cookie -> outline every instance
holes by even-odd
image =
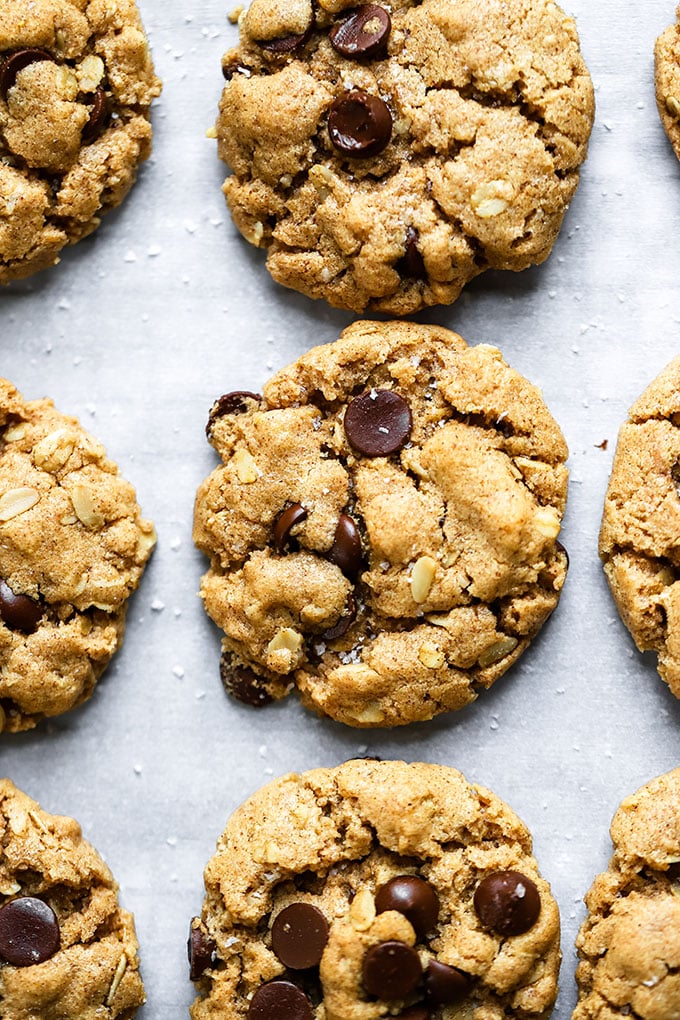
[[[10,382],[0,379],[0,732],[30,729],[42,718],[62,713],[87,699],[123,637],[127,598],[137,586],[156,539],[152,523],[141,518],[133,487],[120,476],[117,466],[107,458],[103,447],[71,417],[60,413],[47,398],[26,403]]]
[[[680,809],[680,769],[675,769],[645,785],[622,803],[614,816],[611,828],[614,853],[607,871],[597,876],[586,898],[589,914],[578,935],[577,944],[580,962],[576,973],[580,997],[572,1020],[606,1019],[623,1016],[671,1018],[680,1012]]]
[[[133,915],[119,906],[117,883],[96,850],[83,839],[79,824],[71,818],[49,814],[6,779],[0,780],[0,997],[2,1020],[100,1020],[131,1020],[145,999],[138,958]]]
[[[205,871],[206,894],[202,914],[191,922],[189,941],[190,975],[199,993],[190,1012],[193,1020],[375,1020],[387,1016],[410,1020],[434,1020],[455,1015],[501,1020],[505,1017],[533,1018],[547,1015],[554,1001],[560,957],[558,909],[546,881],[539,874],[527,828],[504,802],[484,788],[469,784],[458,771],[443,766],[395,761],[353,760],[340,766],[285,776],[258,791],[231,816]]]
[[[453,303],[469,280],[488,269],[522,270],[548,257],[577,184],[594,116],[592,83],[580,53],[575,24],[556,4],[535,0],[404,0],[385,5],[353,3],[349,0],[254,0],[240,19],[240,44],[222,58],[226,84],[215,129],[219,155],[232,171],[223,189],[236,226],[248,242],[267,250],[267,267],[277,282],[341,308],[409,314],[429,305]]]
[[[680,8],[679,6],[676,23],[665,30],[656,41],[655,50],[655,88],[657,107],[662,124],[676,154],[680,159]]]
[[[134,182],[138,165],[149,156],[151,144],[150,103],[160,92],[160,80],[155,76],[144,31],[134,0],[4,0],[0,6],[0,285],[22,278],[57,262],[62,249],[94,231],[103,213],[119,205]]]
[[[207,434],[223,462],[198,489],[193,537],[212,562],[200,585],[205,608],[224,633],[222,674],[226,687],[240,700],[256,705],[284,696],[296,684],[307,707],[353,726],[397,726],[467,705],[515,662],[557,604],[568,561],[557,539],[567,491],[566,445],[538,390],[505,364],[499,351],[488,345],[471,346],[446,329],[402,322],[356,322],[335,343],[317,347],[275,376],[260,395],[240,391],[223,395],[211,410]]]
[[[678,495],[680,472],[680,360],[674,359],[650,385],[630,409],[628,421],[621,427],[605,502],[599,542],[599,548],[609,586],[622,618],[640,651],[656,651],[658,658],[658,671],[676,697],[680,697],[680,586],[677,582],[680,554],[677,537],[680,532],[680,502]]]

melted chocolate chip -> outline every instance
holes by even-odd
[[[302,970],[317,966],[320,962],[329,936],[329,924],[321,911],[312,904],[305,902],[291,903],[280,912],[274,921],[271,933],[273,951],[281,962],[287,967],[294,970]]]
[[[373,946],[365,954],[362,967],[362,979],[365,990],[370,994],[384,1000],[403,999],[415,989],[422,976],[422,968],[417,951],[401,941],[386,941]]]
[[[311,1002],[304,992],[293,983],[285,980],[274,980],[260,986],[253,996],[248,1009],[248,1020],[313,1020],[313,1011]]]
[[[372,390],[353,399],[347,407],[344,418],[344,428],[349,442],[354,449],[367,456],[374,457],[391,455],[401,449],[409,440],[412,427],[412,418],[409,405],[399,394],[392,390]]]
[[[248,391],[233,391],[220,396],[213,405],[210,411],[206,431],[208,438],[210,438],[215,421],[224,415],[245,413],[249,408],[249,403],[253,401],[260,405],[263,396]]]
[[[361,568],[362,560],[362,550],[361,541],[358,529],[354,521],[349,515],[342,513],[339,518],[335,533],[333,545],[327,555],[328,559],[341,569],[344,574],[351,579],[355,578]]]
[[[390,142],[392,127],[392,117],[389,109],[382,99],[360,90],[354,90],[336,99],[330,109],[328,121],[329,136],[333,146],[345,155],[355,158],[370,158],[380,153]]]
[[[249,706],[259,708],[271,703],[274,699],[266,687],[266,681],[251,669],[245,666],[234,666],[230,656],[223,655],[220,664],[220,675],[225,690],[240,702]]]
[[[355,600],[350,592],[347,598],[346,610],[338,620],[336,624],[324,631],[321,635],[322,640],[327,641],[332,641],[345,635],[356,618],[357,609]]]
[[[429,1020],[430,1016],[429,1010],[423,1006],[414,1006],[399,1014],[393,1020]]]
[[[408,919],[419,937],[425,936],[437,923],[439,911],[439,899],[435,890],[428,882],[416,876],[398,876],[389,881],[379,889],[375,899],[376,912],[381,913],[388,910],[398,911]]]
[[[412,279],[427,280],[428,276],[423,257],[418,247],[419,235],[417,230],[413,227],[409,226],[406,231],[404,254],[400,260],[397,267],[401,275]]]
[[[339,54],[348,58],[361,59],[374,57],[384,51],[391,29],[391,18],[386,9],[376,4],[365,4],[355,9],[348,18],[332,28],[329,34],[331,45]]]
[[[446,1005],[454,1003],[465,997],[468,993],[470,986],[470,980],[463,972],[434,959],[429,961],[426,971],[425,978],[426,997],[429,1004],[433,1006]]]
[[[190,980],[195,981],[199,979],[207,968],[212,965],[216,948],[214,941],[203,930],[198,922],[198,918],[194,918],[191,923],[190,932],[187,944],[187,949],[190,968]]]
[[[95,92],[86,97],[85,103],[90,107],[89,118],[81,134],[81,140],[83,144],[88,145],[95,141],[103,131],[107,125],[109,118],[109,107],[106,93],[103,88],[99,87]]]
[[[49,52],[38,48],[24,48],[13,52],[5,57],[0,64],[0,93],[6,101],[8,91],[15,85],[18,74],[25,68],[33,63],[48,60],[52,62],[53,58]]]
[[[45,606],[41,601],[35,600],[24,594],[15,594],[5,580],[0,579],[0,617],[9,629],[28,634],[34,633],[45,611]]]
[[[293,52],[301,48],[309,39],[312,32],[313,22],[304,33],[290,35],[269,40],[260,40],[256,42],[261,48],[271,53],[278,54],[285,54]]]
[[[284,552],[289,541],[291,528],[304,521],[308,515],[307,510],[299,503],[294,503],[282,511],[275,520],[273,532],[275,550],[281,554]]]
[[[54,912],[48,904],[39,899],[31,897],[20,897],[6,903],[0,910],[0,957],[15,967],[24,967],[44,962],[53,956],[60,949],[60,935],[58,921]]]
[[[475,891],[473,900],[476,913],[482,925],[500,935],[510,936],[524,933],[534,925],[539,916],[541,905],[540,896],[535,883],[520,872],[509,870],[492,874],[482,880]]]

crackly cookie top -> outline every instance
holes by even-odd
[[[653,780],[622,802],[613,819],[611,830],[614,852],[608,870],[597,877],[586,898],[589,914],[578,935],[577,946],[581,961],[578,968],[579,1002],[573,1015],[575,1020],[586,1020],[634,1015],[642,1020],[656,1020],[676,1016],[680,1010],[680,816],[680,768]]]
[[[651,384],[629,411],[629,420],[621,427],[605,502],[600,537],[600,553],[609,585],[623,620],[640,650],[654,650],[658,655],[658,671],[676,697],[680,696],[680,586],[677,582],[677,570],[680,565],[678,538],[680,531],[680,357],[673,360]]]
[[[503,801],[482,787],[470,785],[457,770],[436,765],[356,759],[338,767],[285,776],[258,791],[232,815],[205,872],[206,895],[201,916],[192,921],[189,940],[190,971],[199,993],[191,1011],[193,1020],[369,1020],[395,1015],[405,1020],[439,1020],[457,1010],[491,1019],[543,1017],[554,1003],[559,959],[559,914],[547,883],[539,874],[526,827]]]
[[[146,39],[134,0],[15,0],[4,0],[0,8],[0,284],[26,276],[56,262],[62,248],[89,233],[98,225],[101,213],[118,205],[134,182],[137,167],[150,153],[151,129],[148,120],[151,100],[160,93],[160,81],[155,77]]]
[[[555,3],[542,0],[400,0],[387,4],[358,4],[350,0],[254,0],[240,20],[240,44],[223,57],[224,86],[216,128],[219,155],[233,171],[223,188],[237,227],[248,241],[268,250],[267,266],[277,282],[357,312],[370,308],[400,315],[456,299],[465,283],[487,268],[520,270],[547,258],[576,187],[593,119],[593,87],[580,54],[575,24]]]
[[[663,126],[676,154],[680,159],[680,8],[679,6],[676,23],[667,28],[657,39],[655,47],[655,87],[657,106]]]
[[[28,728],[44,715],[57,715],[90,696],[95,682],[122,639],[126,600],[136,586],[156,540],[152,523],[141,518],[133,487],[121,477],[116,465],[106,457],[103,447],[72,418],[57,411],[49,399],[26,402],[9,382],[0,379],[0,731]]]
[[[9,779],[0,780],[0,1001],[3,1020],[24,1020],[28,1017],[53,1020],[130,1020],[144,1001],[133,916],[118,905],[118,888],[107,866],[92,846],[83,839],[78,823],[70,818],[48,814],[36,802],[17,789]]]
[[[227,393],[213,407],[207,432],[223,462],[198,489],[193,537],[212,562],[200,589],[208,613],[224,631],[222,673],[227,689],[251,705],[284,696],[295,683],[309,707],[353,726],[391,726],[429,717],[472,701],[516,660],[556,604],[566,574],[566,554],[556,541],[566,497],[566,445],[538,390],[505,364],[498,350],[487,345],[468,347],[461,337],[441,328],[398,322],[357,322],[335,343],[317,347],[271,379],[262,395]]]

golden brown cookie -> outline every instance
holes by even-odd
[[[267,250],[267,266],[276,281],[306,294],[358,312],[373,308],[399,316],[456,299],[465,283],[488,268],[518,270],[543,261],[549,254],[577,184],[593,120],[593,87],[580,53],[575,24],[555,3],[533,0],[400,0],[393,4],[357,4],[349,0],[254,0],[240,19],[240,44],[223,57],[224,86],[216,128],[220,156],[232,171],[223,188],[236,225],[248,242]]]
[[[133,916],[118,905],[118,886],[97,851],[83,839],[78,823],[70,818],[48,814],[36,802],[17,789],[9,779],[0,780],[0,1014],[4,1020],[131,1020],[144,1000]]]
[[[191,1011],[193,1020],[371,1020],[395,1016],[403,1020],[435,1020],[460,1015],[496,1020],[545,1017],[554,1003],[560,958],[558,910],[547,883],[539,874],[527,828],[505,803],[482,787],[470,785],[457,770],[440,766],[396,761],[353,760],[338,767],[285,776],[258,791],[233,814],[205,871],[206,896],[201,916],[192,921],[189,940],[190,972],[199,992]]]
[[[0,5],[0,285],[26,276],[57,262],[61,250],[95,230],[102,214],[118,205],[133,184],[138,165],[149,156],[151,143],[150,103],[160,92],[135,0],[4,0]]]
[[[680,1012],[680,796],[680,768],[655,779],[622,802],[613,819],[611,829],[614,852],[607,871],[597,876],[586,898],[589,915],[581,928],[576,942],[581,962],[578,967],[579,1001],[572,1020],[613,1020],[618,1017],[632,1016],[645,1020],[669,1020]]]
[[[665,30],[656,41],[655,50],[655,87],[657,106],[663,126],[676,154],[680,159],[680,8],[679,6],[676,23]]]
[[[156,538],[152,522],[142,519],[132,486],[122,478],[116,465],[106,457],[103,447],[72,418],[57,411],[49,399],[26,402],[10,383],[0,378],[0,732],[32,728],[42,717],[58,715],[87,699],[123,637],[127,598],[136,588]]]
[[[212,408],[207,435],[224,462],[198,489],[193,537],[212,562],[200,589],[208,613],[224,631],[222,673],[226,687],[239,699],[255,705],[285,696],[295,684],[307,706],[352,726],[397,726],[465,706],[514,664],[556,605],[566,575],[567,557],[557,540],[567,492],[566,445],[538,390],[505,363],[499,351],[488,345],[473,347],[446,329],[401,322],[357,322],[337,342],[314,349],[271,379],[262,395],[227,393]]]

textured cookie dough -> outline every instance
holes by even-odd
[[[678,21],[663,32],[656,41],[655,50],[655,87],[657,106],[663,126],[676,154],[680,159],[680,6],[677,13]]]
[[[151,148],[150,103],[160,92],[135,0],[4,0],[0,5],[0,285],[26,276],[57,262],[61,250],[95,230],[102,214],[118,205],[133,184],[139,163],[147,158]]]
[[[578,182],[594,115],[592,84],[579,50],[576,26],[555,3],[539,0],[403,0],[370,11],[347,0],[253,1],[240,20],[240,45],[223,56],[224,86],[216,128],[219,154],[232,171],[223,188],[236,225],[248,242],[267,250],[267,267],[278,282],[336,306],[360,312],[368,308],[403,316],[429,305],[454,302],[465,283],[488,268],[521,270],[548,257]],[[341,115],[340,132],[334,131],[330,106],[356,92],[370,96]],[[333,46],[330,33],[352,17],[365,25],[365,32],[343,25],[342,53]],[[369,151],[367,156],[348,155],[342,132]],[[388,10],[392,28],[384,40],[381,26]]]
[[[138,947],[132,915],[118,905],[118,888],[108,868],[94,848],[83,839],[78,823],[70,818],[48,814],[36,802],[17,789],[9,779],[0,780],[0,1010],[3,1020],[116,1020],[130,1020],[145,1000],[137,953]],[[34,919],[37,907],[40,913],[30,926],[21,922],[20,911]],[[22,959],[19,964],[9,962],[6,955]]]
[[[100,444],[71,417],[59,413],[48,399],[26,402],[10,383],[0,378],[0,732],[28,729],[44,717],[59,714],[87,699],[123,636],[127,598],[136,587],[156,540],[152,523],[141,518],[133,487],[122,478]]]
[[[614,816],[611,828],[614,853],[607,871],[596,878],[586,898],[589,914],[578,935],[577,946],[581,961],[577,971],[579,1001],[572,1020],[600,1020],[631,1015],[642,1020],[667,1020],[680,1014],[680,805],[680,768],[651,781],[622,803]]]
[[[392,1016],[437,1019],[461,1015],[476,1020],[542,1017],[554,1003],[560,956],[558,908],[532,854],[531,838],[524,824],[504,802],[482,787],[470,785],[457,770],[436,765],[356,759],[338,767],[285,776],[258,791],[233,814],[205,871],[206,896],[201,917],[191,922],[190,957],[199,995],[190,1011],[194,1020],[238,1020],[281,1016],[258,1008],[268,992],[280,998],[282,980],[297,987],[298,1011],[284,1014],[304,1020],[369,1020]],[[386,942],[396,942],[405,959],[414,959],[418,984],[408,995],[387,998],[365,992],[365,960]],[[314,906],[326,920],[325,937],[313,937],[305,925],[294,948],[276,918],[292,904]],[[417,887],[405,896],[386,895],[387,882],[407,876]],[[488,895],[488,889],[513,874],[515,895]],[[319,968],[299,970],[315,955]],[[489,927],[491,901],[497,909]],[[302,948],[313,954],[303,959]]]
[[[283,697],[296,684],[307,706],[352,726],[393,726],[466,706],[515,662],[557,604],[568,561],[557,539],[567,491],[566,444],[537,389],[505,364],[499,351],[487,344],[469,348],[462,338],[442,328],[399,322],[357,322],[337,342],[316,348],[276,375],[264,388],[264,395],[227,394],[215,403],[207,433],[223,462],[200,487],[196,500],[194,540],[212,561],[200,589],[208,613],[224,631],[222,673],[227,689],[252,705]],[[382,456],[365,453],[355,444],[392,447],[393,453]],[[380,416],[373,423],[360,417],[374,407]]]
[[[680,697],[680,551],[678,540],[680,527],[680,356],[671,362],[631,407],[628,421],[621,427],[604,507],[599,547],[609,585],[622,618],[640,651],[654,650],[658,656],[658,671],[676,697]]]

